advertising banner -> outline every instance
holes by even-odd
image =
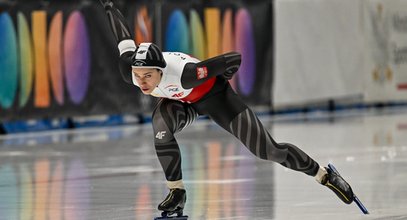
[[[407,100],[407,1],[401,0],[366,0],[364,9],[366,45],[366,66],[367,70],[365,76],[366,87],[365,94],[365,98],[366,102],[388,101],[394,101]]]
[[[362,7],[362,1],[348,0],[329,1],[323,0],[297,0],[291,1],[275,0],[275,43],[276,47],[275,54],[275,68],[274,72],[275,78],[274,86],[273,103],[275,107],[280,106],[301,104],[351,96],[359,96],[363,95],[364,51],[364,41],[361,11]]]
[[[9,4],[5,3],[0,15],[0,41],[1,45],[0,52],[0,120],[66,117],[102,114],[139,113],[151,109],[150,103],[142,103],[141,94],[136,87],[127,84],[122,80],[118,67],[118,50],[107,20],[105,12],[98,1],[52,1],[47,4],[42,1],[20,1]]]
[[[110,29],[105,12],[98,1],[81,0],[61,1],[2,1],[0,8],[0,121],[81,116],[108,114],[133,114],[150,112],[155,104],[156,98],[143,95],[138,88],[123,81],[119,72],[118,63],[119,56],[116,42]],[[123,13],[134,35],[136,43],[153,42],[162,47],[163,51],[178,51],[187,53],[200,59],[204,59],[234,50],[240,52],[243,58],[240,70],[231,82],[236,91],[251,105],[270,105],[271,101],[270,95],[272,80],[272,1],[217,1],[213,3],[202,1],[192,1],[188,3],[180,1],[140,1],[118,0],[114,3]]]

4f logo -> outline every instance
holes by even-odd
[[[165,135],[166,131],[161,131],[157,133],[155,137],[158,139],[162,140]]]
[[[207,67],[198,67],[197,70],[197,77],[198,81],[200,79],[206,78],[208,75]]]
[[[133,66],[143,66],[147,63],[141,60],[136,60],[133,64]]]
[[[179,98],[183,96],[184,94],[184,92],[180,92],[182,93],[179,93],[172,95],[172,97],[177,98]]]

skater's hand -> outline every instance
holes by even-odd
[[[101,4],[102,4],[105,9],[110,8],[113,6],[113,2],[110,0],[99,0]]]
[[[223,77],[228,80],[232,79],[233,75],[237,72],[240,66],[241,62],[241,56],[239,53],[235,52],[230,52],[224,55],[226,62],[227,66],[226,70],[223,74]]]
[[[225,71],[223,75],[224,78],[228,80],[233,79],[231,78],[235,75],[233,74],[236,73],[238,69],[239,68],[233,68],[235,67],[231,68]]]

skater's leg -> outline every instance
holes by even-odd
[[[315,161],[299,148],[293,144],[285,143],[276,143],[251,109],[246,106],[229,86],[226,90],[197,104],[197,110],[206,112],[215,122],[238,138],[253,154],[262,159],[274,161],[286,167],[315,177],[318,182],[326,186],[335,192],[342,201],[349,204],[352,200],[353,193],[351,188],[347,182],[341,177],[330,172],[329,168],[320,167],[318,163]]]
[[[152,119],[153,121],[154,141],[157,155],[165,174],[168,184],[168,188],[183,188],[182,182],[181,159],[180,150],[177,142],[174,136],[175,133],[181,130],[194,121],[197,115],[196,111],[192,107],[187,104],[172,100],[166,99],[161,99],[154,110]]]
[[[318,162],[316,162],[298,147],[289,143],[276,143],[269,133],[264,127],[252,110],[250,108],[246,108],[243,112],[239,113],[229,124],[229,131],[243,143],[253,154],[262,159],[274,161],[290,169],[302,172],[312,176],[316,175],[319,168]]]
[[[159,210],[163,211],[163,215],[171,215],[175,213],[181,216],[186,200],[186,192],[182,181],[181,158],[180,150],[174,135],[177,131],[178,132],[194,121],[197,116],[197,114],[193,107],[187,104],[172,100],[166,99],[161,99],[157,105],[153,113],[153,119],[154,141],[157,155],[165,174],[167,181],[167,186],[170,190],[170,191],[166,198],[158,206]]]
[[[295,145],[287,143],[276,143],[251,109],[246,106],[229,86],[225,91],[207,99],[198,104],[200,108],[205,108],[206,112],[215,122],[238,138],[253,154],[262,159],[274,161],[288,168],[308,174],[309,175],[314,176],[318,173],[319,165],[313,159]]]

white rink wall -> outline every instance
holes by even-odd
[[[350,99],[365,103],[380,102],[407,101],[407,1],[403,0],[275,0],[275,58],[273,102],[276,108],[294,105],[302,105],[329,100],[339,100]]]

